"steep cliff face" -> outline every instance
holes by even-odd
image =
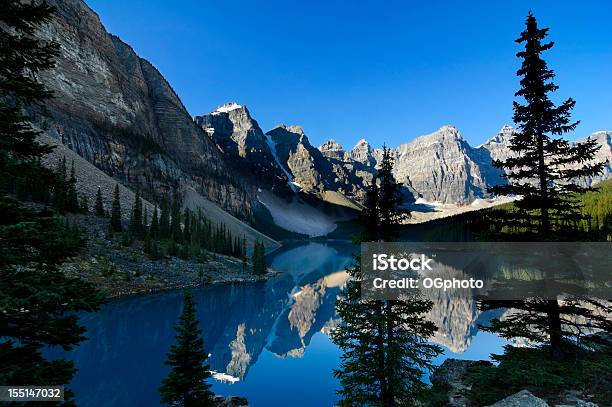
[[[206,132],[231,163],[234,168],[239,171],[242,175],[251,179],[253,183],[282,195],[290,192],[288,185],[289,180],[282,168],[278,164],[263,132],[246,107],[235,103],[228,103],[220,107],[212,113],[194,118],[195,123]]]
[[[602,174],[584,181],[590,185],[608,179],[612,176],[612,131],[600,131],[591,135],[590,137],[596,140],[601,147],[594,159],[595,162],[606,162],[606,165]]]
[[[465,141],[457,129],[451,126],[444,126],[436,132],[416,139],[409,143],[401,145],[392,151],[396,158],[394,170],[395,175],[398,180],[413,188],[426,200],[431,201],[466,204],[476,198],[486,196],[487,182],[479,164],[485,159]]]
[[[311,145],[302,128],[298,126],[293,126],[279,125],[267,133],[273,142],[276,154],[280,162],[285,165],[292,175],[293,181],[300,187],[302,191],[310,193],[321,193],[326,190],[333,188],[333,173],[330,162],[326,159],[320,151]]]
[[[250,203],[252,192],[240,179],[232,176],[225,159],[214,144],[192,120],[177,95],[156,68],[136,54],[133,49],[116,37],[106,32],[97,15],[80,0],[51,0],[57,11],[50,23],[40,31],[40,36],[57,42],[60,46],[60,54],[55,68],[41,74],[41,79],[56,97],[36,112],[35,122],[46,130],[46,134],[62,143],[116,179],[134,187],[139,185],[151,199],[178,187],[190,186],[231,212],[243,218],[251,217]]]

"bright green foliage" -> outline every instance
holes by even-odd
[[[57,45],[36,40],[32,35],[35,29],[50,19],[53,9],[45,3],[3,0],[0,16],[0,140],[0,385],[67,385],[71,381],[75,371],[73,363],[64,359],[49,360],[42,353],[46,348],[59,347],[69,351],[84,339],[85,328],[79,324],[79,313],[97,310],[102,301],[102,295],[93,286],[78,279],[68,277],[57,268],[66,259],[78,251],[81,240],[76,228],[61,224],[50,210],[43,209],[36,210],[15,199],[36,199],[44,197],[35,190],[52,184],[53,174],[41,165],[41,158],[52,149],[34,141],[38,131],[34,130],[24,108],[42,102],[52,95],[36,80],[37,72],[52,67]],[[68,400],[72,394],[67,391]]]
[[[119,190],[119,186],[120,185],[116,184],[114,192],[112,205],[111,212],[110,227],[113,232],[121,232],[123,229],[121,219],[121,208]]]
[[[94,209],[96,216],[100,217],[104,217],[105,215],[105,211],[104,209],[102,196],[101,189],[98,187],[96,194],[95,203],[95,207]]]
[[[596,185],[596,190],[585,192],[577,197],[583,217],[582,225],[585,231],[595,235],[601,236],[601,240],[605,240],[612,241],[612,180],[607,180]]]
[[[168,354],[168,360],[164,363],[172,368],[159,389],[162,404],[173,406],[198,407],[215,406],[214,395],[210,390],[211,385],[205,382],[211,377],[210,368],[207,362],[208,354],[205,350],[202,336],[202,331],[199,327],[199,322],[196,317],[196,312],[192,292],[186,291],[184,298],[183,310],[179,318],[179,323],[176,327],[177,337]]]
[[[340,381],[341,406],[395,406],[414,405],[425,387],[422,378],[424,372],[431,368],[431,359],[441,352],[440,348],[428,342],[428,338],[436,331],[435,325],[425,319],[425,315],[432,308],[432,303],[417,294],[405,300],[364,300],[361,295],[361,259],[356,255],[354,263],[347,271],[351,277],[336,304],[337,311],[343,322],[332,334],[332,339],[343,351],[340,368],[333,373]],[[397,235],[399,222],[408,215],[397,207],[401,204],[401,185],[395,182],[392,172],[393,163],[389,152],[385,147],[379,173],[366,192],[366,201],[360,219],[364,231],[357,242],[393,240]]]

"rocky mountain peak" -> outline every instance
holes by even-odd
[[[341,145],[335,141],[336,140],[331,139],[322,144],[319,149],[325,157],[340,160],[345,160],[346,153]]]
[[[214,115],[223,113],[227,113],[235,110],[240,109],[244,110],[248,112],[246,109],[246,107],[234,102],[230,102],[224,104],[220,106],[213,112],[211,113]]]
[[[332,139],[331,139],[323,143],[318,149],[322,150],[343,151],[343,147],[336,140]]]
[[[235,167],[246,176],[252,178],[258,186],[274,189],[279,189],[281,195],[288,192],[287,187],[288,179],[284,172],[275,159],[274,152],[270,150],[267,139],[256,120],[252,118],[246,106],[233,102],[222,105],[209,114],[194,117],[195,123],[205,131],[212,139],[220,150],[227,156]]]
[[[513,136],[517,131],[513,126],[509,125],[504,125],[499,131],[499,132],[489,139],[482,145],[478,147],[496,144],[501,144],[506,147],[510,145],[510,142]]]
[[[350,157],[354,160],[365,165],[370,166],[374,166],[376,162],[373,154],[373,150],[370,145],[368,141],[362,138],[356,144],[353,148],[350,153]]]

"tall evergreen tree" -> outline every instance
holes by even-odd
[[[92,285],[71,277],[58,270],[59,264],[78,250],[80,240],[48,211],[38,211],[27,207],[14,198],[16,187],[37,188],[52,184],[53,173],[41,165],[41,158],[52,149],[38,143],[35,139],[39,132],[33,128],[25,108],[42,103],[52,95],[36,79],[38,72],[52,67],[57,50],[57,45],[34,38],[35,31],[50,19],[54,9],[44,2],[26,2],[15,0],[4,0],[0,13],[0,309],[0,385],[43,385],[66,385],[71,381],[75,371],[73,363],[62,359],[49,360],[42,351],[57,346],[69,351],[84,339],[85,328],[79,324],[79,313],[89,311],[96,311],[103,298]],[[18,195],[35,198],[34,193]]]
[[[557,106],[550,100],[549,94],[559,89],[552,81],[555,75],[542,58],[542,53],[552,48],[554,42],[543,42],[548,34],[548,28],[539,28],[535,17],[530,12],[526,20],[526,27],[516,42],[525,46],[516,56],[523,60],[518,72],[521,88],[514,94],[525,102],[514,101],[514,121],[520,130],[512,138],[510,148],[514,155],[503,161],[494,161],[495,166],[505,170],[508,184],[494,187],[491,191],[498,194],[510,194],[521,195],[522,199],[515,201],[516,211],[494,211],[492,220],[502,232],[497,238],[527,240],[573,240],[574,228],[582,218],[579,204],[574,200],[575,194],[588,189],[575,183],[577,178],[595,175],[602,171],[604,164],[592,162],[599,147],[594,139],[574,144],[562,138],[563,134],[574,130],[578,122],[571,122],[570,116],[576,102],[570,98]],[[567,324],[572,320],[571,315],[593,318],[589,321],[605,329],[610,329],[610,323],[596,316],[591,307],[569,299],[561,305],[557,299],[535,299],[526,301],[487,301],[480,305],[485,310],[508,307],[521,310],[503,321],[495,320],[488,329],[507,337],[523,336],[549,346],[552,355],[557,358],[563,357],[565,339],[576,335],[580,327],[569,328]],[[510,235],[503,230],[519,231]]]
[[[129,231],[132,236],[136,238],[142,239],[144,237],[143,218],[142,207],[143,209],[143,203],[140,194],[140,189],[137,189],[135,196],[135,199],[133,204],[129,226]]]
[[[172,368],[167,377],[163,380],[160,388],[161,402],[169,406],[197,407],[215,406],[214,395],[210,390],[211,385],[205,382],[211,377],[210,368],[207,362],[208,355],[204,348],[202,336],[202,331],[199,327],[199,322],[196,317],[196,311],[192,293],[187,291],[184,297],[183,310],[179,319],[179,323],[176,328],[177,333],[176,344],[172,345],[168,355],[168,360],[164,363]]]
[[[113,232],[121,232],[123,229],[121,219],[121,208],[120,199],[119,188],[118,184],[116,184],[114,192],[111,212],[110,227]]]
[[[66,207],[67,211],[74,213],[79,212],[79,203],[76,182],[77,184],[74,162],[73,160],[71,164],[71,169],[70,176],[67,181],[66,186]]]
[[[257,240],[254,242],[254,246],[252,256],[253,274],[258,275],[265,275],[267,271],[267,267],[265,261],[265,247],[262,241]]]
[[[424,371],[431,368],[431,361],[441,350],[427,341],[436,329],[433,323],[425,319],[425,315],[432,308],[432,303],[416,294],[402,300],[366,300],[361,297],[361,258],[356,254],[354,264],[346,270],[351,277],[336,304],[337,311],[343,322],[332,334],[332,339],[343,351],[340,368],[334,372],[342,387],[339,393],[342,397],[341,404],[346,406],[361,405],[392,406],[414,405],[424,385],[421,379]],[[388,241],[396,237],[397,226],[408,214],[399,208],[401,201],[401,184],[397,184],[392,174],[393,163],[389,150],[384,148],[380,171],[366,192],[365,208],[359,218],[364,230],[357,242]]]
[[[579,122],[571,122],[571,113],[576,103],[571,97],[556,107],[548,95],[559,88],[552,81],[555,75],[540,55],[551,48],[554,42],[541,42],[548,36],[548,28],[539,28],[535,17],[530,12],[526,20],[526,28],[515,42],[524,44],[524,49],[516,54],[523,62],[518,72],[521,88],[514,94],[526,103],[514,102],[514,121],[520,130],[513,135],[510,145],[513,156],[505,160],[494,160],[495,167],[506,170],[508,184],[491,187],[492,193],[522,195],[522,199],[515,202],[518,211],[508,213],[499,219],[500,225],[515,226],[519,224],[527,229],[527,233],[539,239],[559,239],[561,225],[581,219],[579,207],[574,202],[575,193],[588,190],[575,182],[579,178],[600,174],[606,163],[591,163],[600,147],[594,139],[578,143],[571,143],[559,136],[574,130]]]
[[[178,193],[174,192],[173,198],[171,212],[170,226],[171,234],[174,240],[178,243],[182,242],[183,234],[182,236],[181,219],[181,205]]]
[[[100,187],[98,187],[96,194],[95,203],[95,207],[94,209],[96,216],[100,217],[104,217],[105,216],[105,212],[104,208],[102,195]]]
[[[151,222],[150,229],[149,229],[151,237],[154,239],[158,239],[159,237],[159,226],[158,213],[158,209],[155,205],[154,209]]]

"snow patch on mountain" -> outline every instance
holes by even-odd
[[[336,229],[337,225],[334,218],[326,215],[319,210],[295,198],[288,202],[284,199],[280,198],[268,191],[263,191],[257,194],[259,202],[263,204],[270,213],[275,224],[280,227],[292,232],[308,235],[310,237],[323,236],[331,232]]]
[[[243,106],[239,104],[232,102],[231,103],[227,103],[220,106],[211,114],[227,113],[234,110],[242,108]]]

